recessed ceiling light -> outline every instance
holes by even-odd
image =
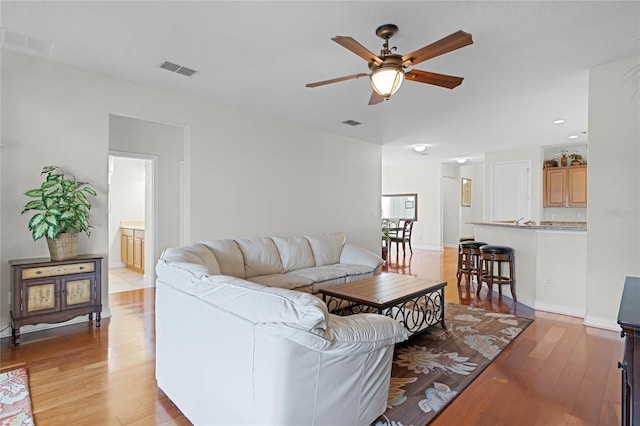
[[[576,135],[571,135],[567,137],[570,139],[576,139],[579,137]]]
[[[458,164],[463,164],[467,162],[467,159],[465,158],[457,158],[456,161]]]
[[[424,152],[427,148],[427,146],[422,144],[420,145],[414,145],[413,147],[414,151],[419,152],[419,153]]]
[[[564,119],[557,119],[553,121],[553,124],[561,124],[565,123],[566,120]]]

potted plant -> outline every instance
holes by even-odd
[[[89,183],[77,181],[74,176],[65,172],[57,166],[45,166],[40,174],[47,176],[39,188],[28,190],[25,195],[34,199],[28,202],[24,207],[22,213],[33,210],[39,211],[29,221],[28,227],[31,231],[34,241],[46,237],[52,261],[72,259],[76,257],[78,236],[78,232],[84,232],[89,236],[91,227],[88,222],[91,205],[86,195],[96,196],[96,192]]]
[[[568,156],[571,158],[571,165],[580,165],[584,164],[584,160],[582,155],[577,153],[573,153]]]
[[[390,243],[390,227],[388,223],[384,223],[382,229],[382,256],[384,260],[386,260],[388,255],[388,250]]]

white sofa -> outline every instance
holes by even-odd
[[[324,286],[335,285],[373,274],[380,267],[381,259],[372,253],[345,243],[342,233],[314,237],[262,238],[195,242],[180,248],[166,249],[157,265],[156,312],[156,376],[158,385],[193,424],[201,425],[370,425],[386,408],[394,344],[407,339],[407,331],[393,319],[374,314],[363,314],[341,317],[329,314],[323,301],[312,293]]]

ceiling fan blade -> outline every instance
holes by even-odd
[[[442,87],[452,89],[458,86],[462,83],[463,79],[462,77],[453,76],[429,72],[414,69],[405,73],[405,80],[430,84]]]
[[[435,42],[402,57],[402,65],[404,66],[417,64],[424,61],[441,55],[473,43],[472,35],[461,30],[460,30]]]
[[[381,95],[379,94],[374,90],[373,90],[368,105],[374,105],[382,102],[386,99]]]
[[[364,73],[357,73],[359,74],[348,75],[350,76],[345,76],[333,79],[306,84],[305,87],[311,87],[311,88],[320,86],[334,83],[352,79],[356,79],[364,76],[368,76],[368,74]]]
[[[374,62],[378,64],[382,64],[382,60],[374,54],[361,44],[351,37],[345,36],[337,36],[332,38],[333,41],[339,44],[362,58],[368,62]]]

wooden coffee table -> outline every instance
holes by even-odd
[[[342,315],[371,312],[387,316],[399,321],[409,332],[411,336],[421,332],[435,324],[441,324],[442,328],[446,330],[444,318],[444,288],[448,283],[424,279],[408,275],[386,273],[345,284],[337,285],[319,290],[330,312],[335,314]]]

